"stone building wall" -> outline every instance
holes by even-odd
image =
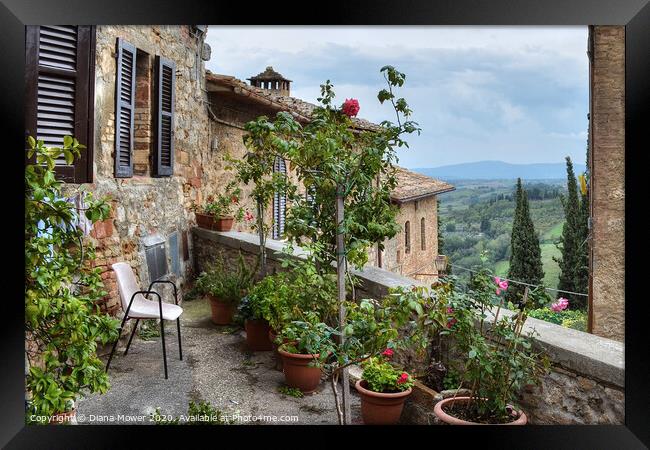
[[[417,275],[421,274],[436,274],[434,260],[438,254],[437,203],[437,196],[432,196],[417,201],[413,201],[400,204],[396,221],[401,231],[393,238],[386,240],[384,249],[381,256],[381,267],[387,270],[424,281],[432,281],[437,277],[433,275]],[[369,265],[379,268],[378,250],[376,245],[369,250]],[[406,253],[405,226],[409,221],[410,237],[410,251]],[[424,249],[421,229],[422,219],[424,219]]]
[[[110,265],[121,260],[131,264],[141,285],[146,287],[149,280],[142,239],[146,236],[157,234],[167,241],[168,268],[172,270],[171,253],[178,251],[180,271],[175,278],[182,285],[189,268],[189,248],[184,248],[188,231],[195,219],[191,208],[192,202],[200,202],[204,182],[203,161],[209,146],[209,127],[203,77],[204,69],[202,59],[195,56],[203,44],[190,34],[189,26],[97,26],[96,37],[94,182],[86,187],[98,196],[109,196],[112,203],[111,217],[104,222],[96,224],[91,236],[97,248],[97,257],[94,264],[103,270],[102,277],[109,293],[100,306],[113,315],[120,311],[117,287]],[[119,36],[138,48],[135,125],[134,174],[133,178],[114,178],[116,40]],[[172,177],[157,178],[151,177],[151,92],[155,54],[176,62],[175,121],[175,152],[174,173]],[[175,232],[179,249],[171,249],[169,238]],[[201,66],[196,70],[197,60]]]
[[[538,332],[537,345],[547,353],[552,364],[552,371],[542,379],[541,385],[521,394],[520,402],[531,424],[624,424],[624,349],[622,343],[539,320],[528,318],[524,331],[534,328]],[[259,252],[256,236],[246,233],[229,232],[221,233],[195,228],[192,235],[195,249],[194,260],[197,270],[201,270],[209,260],[219,255],[234,263],[240,252],[249,264],[254,264]],[[359,298],[382,298],[391,287],[413,285],[421,282],[378,268],[367,267],[354,273],[363,282],[357,293]],[[407,400],[402,420],[412,424],[438,424],[432,409],[445,393],[438,393],[418,382],[412,396]],[[281,242],[269,240],[267,244],[269,259],[269,274],[282,269],[277,253],[282,247]]]
[[[596,26],[592,28],[593,52],[591,63],[591,96],[590,119],[591,171],[592,245],[591,249],[592,297],[592,333],[623,341],[625,328],[624,314],[625,310],[624,286],[625,268],[625,169],[625,26]]]

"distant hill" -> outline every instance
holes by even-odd
[[[515,179],[519,177],[529,180],[556,179],[566,179],[566,163],[556,163],[513,164],[500,161],[481,161],[476,162],[442,166],[433,168],[415,168],[410,170],[429,176],[444,180],[495,179]],[[574,164],[574,170],[577,175],[585,171],[585,164]]]

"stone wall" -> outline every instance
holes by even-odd
[[[116,283],[110,265],[121,260],[131,264],[141,285],[147,287],[149,280],[142,239],[146,236],[157,234],[167,241],[168,268],[172,271],[171,254],[177,251],[179,260],[179,273],[171,277],[182,285],[189,268],[189,248],[183,248],[183,242],[190,242],[187,234],[195,219],[191,208],[192,202],[200,202],[204,175],[203,168],[204,158],[209,147],[209,127],[203,76],[204,64],[195,55],[202,47],[202,42],[192,35],[188,26],[97,26],[96,36],[95,109],[93,183],[84,187],[98,196],[108,196],[112,203],[111,217],[104,222],[96,224],[90,238],[97,247],[97,257],[93,264],[103,269],[102,277],[109,294],[101,303],[102,309],[112,314],[121,312]],[[116,41],[119,36],[138,48],[137,60],[134,163],[134,176],[130,178],[114,178],[114,165],[116,50]],[[157,178],[151,177],[151,120],[152,84],[155,54],[176,62],[175,119],[175,156],[174,173],[172,177]],[[171,234],[176,234],[179,249],[169,248]],[[195,65],[198,61],[201,65],[198,78]]]
[[[369,253],[369,265],[382,268],[386,270],[424,281],[433,281],[437,274],[434,261],[438,254],[437,197],[433,196],[416,201],[412,201],[400,204],[396,219],[401,231],[394,237],[385,241],[381,259],[381,267],[379,263],[377,246],[373,246]],[[410,243],[410,249],[407,253],[406,244],[406,227],[407,221],[409,225]],[[423,243],[422,222],[424,222],[424,247]]]
[[[624,349],[622,343],[535,319],[529,317],[524,330],[533,328],[538,332],[537,344],[548,354],[553,366],[552,372],[542,380],[541,386],[522,394],[521,402],[532,424],[624,424]],[[250,264],[254,263],[259,251],[257,236],[251,234],[235,232],[221,233],[195,228],[192,233],[196,271],[203,270],[209,260],[220,255],[234,262],[240,252]],[[422,283],[376,267],[367,267],[360,271],[354,271],[362,283],[357,296],[379,298],[385,295],[390,287],[414,285]],[[409,423],[426,424],[437,424],[433,411],[433,405],[443,396],[420,383],[407,403],[404,417]],[[282,242],[271,240],[267,242],[270,273],[281,269],[277,254],[282,248]],[[299,258],[303,257],[300,252],[293,256]]]
[[[623,341],[625,326],[624,315],[625,311],[624,284],[625,268],[625,103],[625,26],[594,26],[591,31],[594,46],[591,60],[590,119],[591,172],[592,243],[591,252],[591,271],[593,279],[591,288],[592,302],[592,332],[599,335]]]

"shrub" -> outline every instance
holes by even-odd
[[[226,303],[236,303],[240,301],[242,297],[246,295],[251,286],[254,274],[257,269],[249,269],[244,260],[243,256],[239,253],[238,261],[236,270],[231,271],[226,268],[223,259],[219,258],[214,262],[209,270],[201,273],[197,279],[195,286],[197,290],[205,295],[211,295]]]

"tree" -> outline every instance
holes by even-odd
[[[531,284],[540,285],[544,276],[539,239],[534,228],[529,209],[527,193],[522,186],[521,179],[518,177],[515,197],[516,205],[511,236],[511,252],[508,278]],[[507,299],[516,304],[521,300],[524,290],[524,286],[513,283],[507,292]]]
[[[561,252],[561,258],[554,258],[559,265],[561,271],[559,279],[558,289],[573,292],[586,293],[588,280],[588,247],[586,242],[588,234],[588,204],[587,193],[578,194],[578,185],[571,160],[568,156],[566,160],[567,168],[567,195],[561,198],[565,214],[565,222],[558,247]],[[569,308],[582,309],[586,307],[586,297],[572,294],[562,294],[570,301]]]

